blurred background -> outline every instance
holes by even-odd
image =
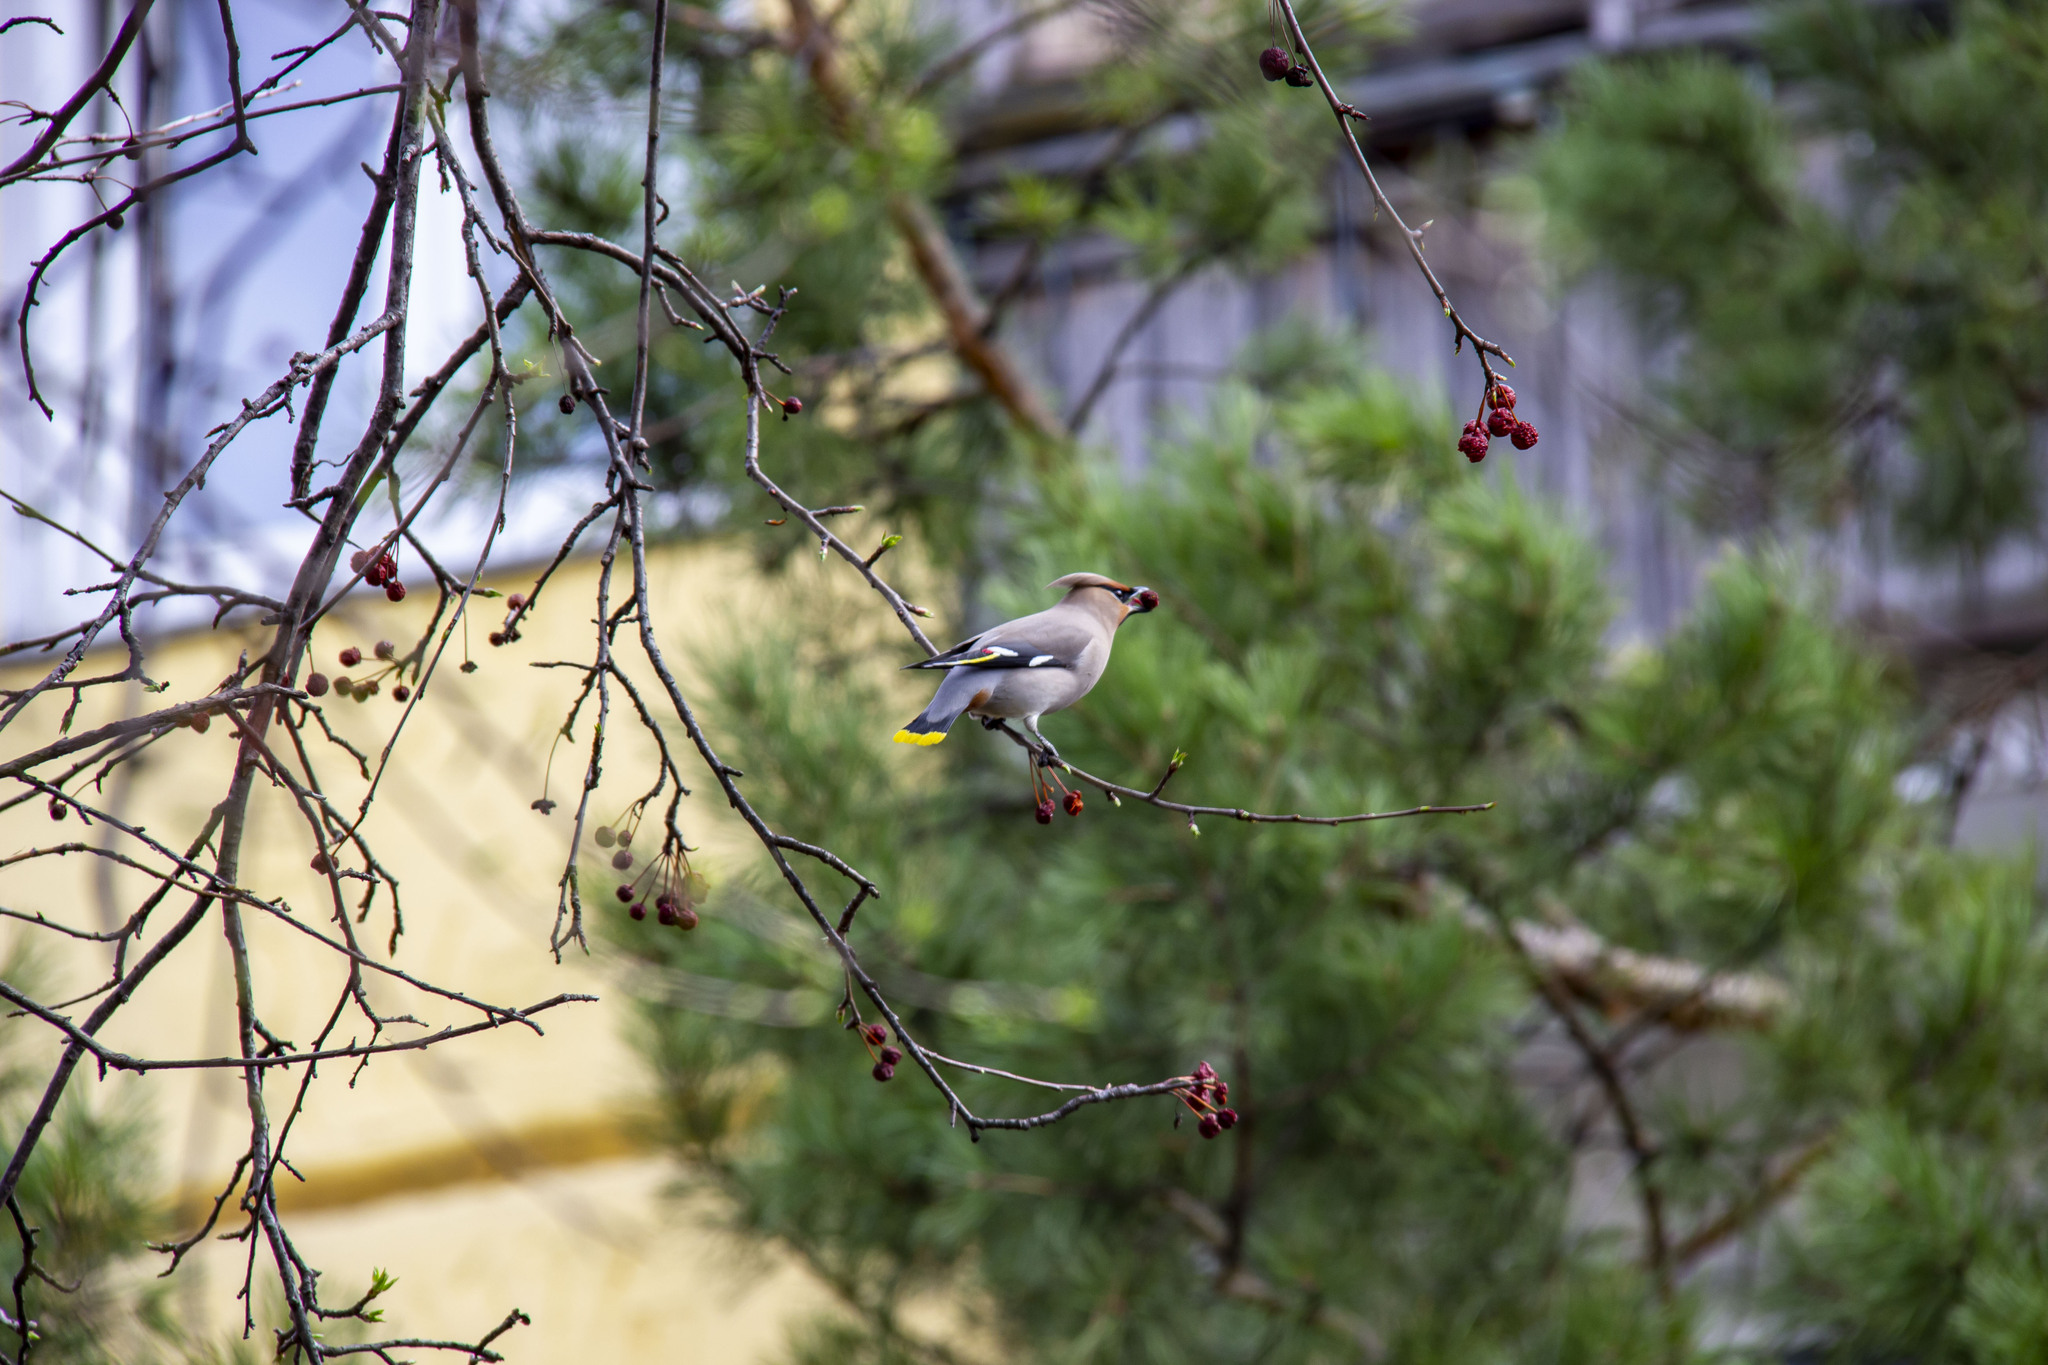
[[[2042,1121],[2048,1112],[2048,947],[2033,848],[2045,813],[2048,5],[2028,0],[1320,0],[1297,7],[1388,192],[1466,319],[1505,347],[1537,447],[1468,465],[1453,447],[1482,385],[1315,92],[1259,79],[1275,16],[1234,0],[766,0],[671,9],[661,238],[716,288],[794,290],[774,338],[804,415],[768,425],[763,462],[807,504],[861,503],[848,539],[878,544],[948,639],[1045,604],[1043,582],[1082,568],[1157,587],[1164,609],[1127,627],[1104,685],[1046,732],[1077,765],[1146,788],[1182,752],[1181,800],[1316,812],[1495,800],[1486,815],[1328,830],[1202,825],[1106,800],[1041,829],[1018,753],[970,726],[937,751],[887,743],[923,698],[894,671],[913,653],[744,479],[732,368],[686,330],[660,335],[649,403],[667,620],[716,735],[777,827],[838,849],[886,888],[862,913],[863,957],[943,1052],[1054,1080],[1141,1080],[1215,1063],[1244,1122],[1206,1143],[1163,1102],[1097,1108],[1047,1132],[966,1142],[919,1083],[876,1084],[859,1041],[833,1026],[839,971],[715,800],[685,803],[713,894],[693,935],[607,921],[589,958],[546,958],[564,821],[536,812],[571,685],[529,665],[583,649],[574,592],[429,700],[427,726],[377,815],[407,854],[405,965],[503,997],[588,988],[604,999],[538,1038],[491,1037],[374,1066],[307,1113],[296,1224],[336,1277],[395,1273],[391,1320],[430,1335],[522,1305],[536,1323],[503,1343],[513,1360],[2048,1361]],[[0,343],[0,489],[108,545],[130,546],[207,431],[325,332],[389,113],[369,100],[275,120],[255,157],[175,187],[67,255],[34,313],[35,360],[58,416],[28,407],[14,329]],[[159,1281],[141,1243],[192,1221],[233,1162],[232,1087],[225,1080],[106,1080],[79,1103],[31,1194],[81,1292],[46,1304],[50,1359],[200,1359],[240,1348],[232,1244]],[[532,219],[637,244],[651,9],[635,0],[485,0],[492,89]],[[602,480],[587,421],[557,414],[561,362],[523,318],[522,458],[492,583],[519,591]],[[271,583],[299,558],[282,425],[238,444],[163,562],[203,581]],[[163,123],[218,104],[224,64],[212,5],[157,0],[134,85],[96,127]],[[94,558],[30,517],[0,516],[0,637],[57,628]],[[46,109],[77,83],[125,8],[2,4],[59,21],[0,34],[0,88]],[[477,323],[451,196],[426,195],[413,319],[421,375]],[[596,256],[548,259],[592,350],[630,373],[638,279]],[[25,185],[0,196],[0,296],[19,307],[30,261],[88,209],[81,186]],[[156,985],[131,1028],[218,1050],[232,1015],[214,965]],[[114,921],[125,873],[0,872],[0,901]],[[220,677],[253,636],[174,615],[152,623],[174,678]],[[242,16],[249,53],[316,40],[348,18],[339,2],[278,0]],[[182,820],[193,735],[108,799],[143,823]],[[308,63],[293,101],[392,78],[359,39]],[[475,554],[491,510],[484,494],[438,512],[435,552]],[[59,993],[97,968],[21,944],[6,971]],[[51,1043],[20,1019],[0,1025],[12,1105]],[[376,601],[322,630],[318,652],[369,644],[399,616]],[[626,745],[597,804],[628,819],[652,758]],[[0,813],[0,854],[49,836],[34,804]],[[361,366],[336,385],[337,415],[366,414],[375,378]],[[986,1111],[1023,1112],[1017,1092],[981,1078],[965,1092]],[[381,743],[377,703],[338,722]],[[317,969],[271,944],[272,978]],[[287,846],[272,875],[314,882]]]

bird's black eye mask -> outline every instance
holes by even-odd
[[[1137,587],[1114,590],[1114,594],[1134,613],[1150,612],[1158,607],[1160,600],[1158,593],[1150,587]]]

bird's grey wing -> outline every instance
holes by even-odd
[[[964,640],[929,658],[905,665],[903,669],[940,669],[953,667],[970,654],[983,637],[979,635]]]
[[[952,666],[980,669],[1073,669],[1081,666],[1088,648],[1099,638],[1085,619],[1070,613],[1045,612],[1000,626],[975,639],[971,650],[950,661]]]

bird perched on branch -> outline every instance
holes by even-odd
[[[1006,719],[1021,720],[1048,763],[1057,759],[1057,751],[1037,730],[1039,716],[1074,705],[1094,687],[1107,665],[1117,629],[1127,617],[1155,610],[1160,598],[1152,588],[1128,586],[1099,574],[1074,572],[1047,585],[1066,594],[1053,608],[993,627],[933,657],[906,667],[948,671],[926,710],[894,735],[896,742],[929,745],[941,742],[961,714],[971,714],[989,724]]]

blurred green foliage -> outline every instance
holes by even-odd
[[[1783,7],[1755,65],[1698,53],[1584,67],[1573,83],[1560,130],[1540,142],[1537,164],[1559,247],[1580,265],[1611,271],[1632,299],[1661,363],[1665,409],[1647,420],[1646,444],[1681,480],[1710,524],[1752,529],[1872,513],[1913,555],[1973,567],[2001,546],[2037,537],[2042,505],[2039,431],[2048,398],[2048,80],[2048,7],[2037,0],[1960,0],[1937,6],[1803,0]]]
[[[904,1310],[944,1291],[1008,1360],[1192,1361],[1356,1359],[1362,1332],[1399,1362],[1728,1360],[1731,1321],[1759,1356],[1816,1344],[1846,1360],[2029,1360],[2048,1295],[2037,1136],[2048,1113],[2048,942],[2029,866],[1950,852],[1940,805],[1906,799],[1907,713],[1895,682],[1831,620],[1825,595],[1792,564],[1761,553],[1720,562],[1690,619],[1658,646],[1604,647],[1612,605],[1598,556],[1561,511],[1434,456],[1443,417],[1385,375],[1349,371],[1299,333],[1272,338],[1141,480],[1071,474],[1042,487],[991,589],[991,615],[1035,609],[1054,575],[1085,566],[1157,587],[1164,607],[1125,626],[1105,682],[1047,731],[1078,766],[1148,787],[1177,748],[1193,756],[1168,790],[1182,799],[1268,810],[1335,811],[1494,800],[1490,813],[1331,829],[1200,823],[1089,793],[1082,817],[1035,824],[1020,751],[968,724],[936,751],[888,743],[919,702],[893,671],[906,651],[850,643],[827,604],[756,636],[713,665],[718,738],[768,817],[836,849],[886,889],[861,911],[854,942],[924,1042],[944,1054],[1054,1081],[1149,1081],[1214,1061],[1244,1122],[1206,1142],[1165,1098],[1091,1108],[1048,1130],[967,1141],[910,1063],[878,1085],[860,1040],[828,1022],[844,983],[832,957],[771,875],[731,868],[693,935],[618,921],[616,939],[648,967],[644,1036],[686,1169],[729,1194],[737,1227],[799,1251],[854,1310],[791,1345],[801,1361],[946,1360]],[[1510,921],[1570,917],[1630,949],[1776,976],[1787,1001],[1768,1029],[1691,1035],[1580,1008],[1582,1024],[1623,1052],[1622,1076],[1660,1153],[1648,1166],[1675,1247],[1729,1213],[1770,1252],[1744,1276],[1684,1280],[1667,1300],[1645,1262],[1632,1206],[1602,1105],[1500,930]],[[963,1095],[984,1114],[1050,1108],[1050,1093],[956,1072]],[[1779,1175],[1812,1171],[1799,1217],[1778,1220]]]

